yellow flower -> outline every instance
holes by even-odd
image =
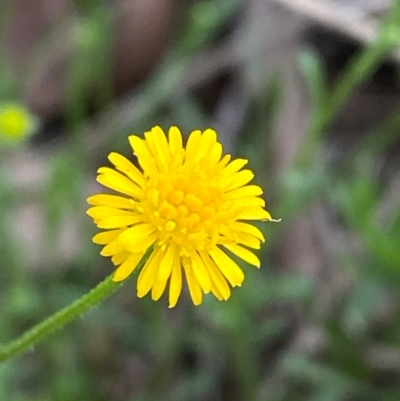
[[[25,108],[16,103],[8,103],[0,106],[0,139],[10,143],[11,142],[18,142],[24,139],[28,136],[33,133],[37,125],[37,122],[34,116],[28,112]]]
[[[217,140],[216,132],[210,128],[204,131],[196,130],[190,134],[185,148],[182,143],[182,135],[177,127],[170,127],[167,139],[162,129],[157,126],[145,133],[145,140],[133,135],[128,138],[142,170],[120,154],[112,152],[108,158],[115,168],[101,167],[98,171],[98,182],[122,195],[100,194],[89,197],[88,203],[93,206],[87,211],[99,228],[106,230],[94,236],[93,241],[97,244],[104,245],[100,255],[112,258],[112,262],[117,266],[114,281],[118,282],[126,279],[135,269],[148,250],[150,255],[139,275],[137,285],[137,296],[142,297],[151,291],[152,300],[157,300],[162,296],[169,280],[169,307],[175,306],[181,293],[184,272],[193,304],[201,304],[203,295],[211,292],[220,300],[227,300],[231,293],[230,287],[241,286],[244,279],[243,271],[226,251],[259,268],[261,262],[250,249],[259,249],[264,237],[261,231],[246,220],[271,220],[270,214],[264,209],[265,203],[261,197],[262,189],[255,185],[246,185],[255,177],[251,171],[243,168],[248,161],[243,159],[232,160],[230,155],[222,156],[222,145]]]

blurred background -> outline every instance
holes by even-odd
[[[229,301],[220,303],[210,296],[197,308],[184,293],[177,307],[168,311],[165,296],[158,302],[136,298],[136,276],[102,304],[13,361],[0,364],[0,401],[13,401],[319,401],[400,401],[400,94],[400,1],[382,0],[0,0],[0,340],[5,343],[84,294],[114,270],[110,260],[99,256],[99,248],[90,241],[96,229],[85,214],[87,196],[100,190],[95,181],[97,167],[106,164],[108,152],[117,151],[130,157],[127,135],[139,134],[155,125],[179,125],[185,134],[196,128],[215,127],[227,153],[246,158],[264,190],[269,212],[282,223],[261,225],[268,239],[260,254],[263,261],[261,270],[244,265],[246,280]]]

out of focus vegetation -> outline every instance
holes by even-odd
[[[22,2],[9,0],[0,3],[0,103],[25,103],[40,120],[38,132],[21,146],[0,147],[0,342],[6,342],[82,295],[112,271],[111,263],[98,255],[99,249],[90,242],[94,229],[85,214],[87,196],[95,191],[95,172],[113,149],[129,155],[126,135],[157,125],[179,125],[184,132],[211,126],[217,129],[228,152],[248,158],[273,215],[283,223],[261,225],[269,240],[262,250],[263,265],[260,271],[245,265],[246,281],[226,303],[208,297],[202,306],[195,308],[185,294],[176,308],[168,311],[166,300],[136,299],[134,277],[107,301],[16,360],[0,364],[0,400],[15,401],[201,401],[398,401],[400,397],[400,135],[398,65],[392,54],[400,44],[400,6],[397,1],[380,27],[375,41],[367,46],[357,46],[333,73],[327,58],[307,41],[290,34],[290,21],[280,20],[281,30],[275,33],[267,1],[198,1],[175,5],[169,46],[151,71],[137,78],[137,82],[117,89],[112,74],[118,67],[112,62],[113,4],[118,2],[86,1],[70,2],[74,12],[48,29],[19,70],[12,65],[6,45],[13,14]],[[54,38],[62,28],[74,35],[65,66],[61,107],[38,107],[24,92],[37,69],[44,68],[54,50]],[[290,108],[300,89],[305,96],[298,108]],[[135,32],[136,38],[150,48],[146,33]],[[278,57],[296,42],[292,57]],[[326,41],[321,45],[324,51],[333,43]],[[143,24],[151,28],[151,18]]]

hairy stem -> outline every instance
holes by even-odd
[[[35,326],[14,340],[0,347],[0,362],[7,360],[24,352],[45,338],[56,330],[61,328],[71,321],[99,303],[119,288],[121,284],[112,281],[113,274],[112,274],[90,291],[79,299]]]

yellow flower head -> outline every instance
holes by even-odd
[[[36,118],[23,107],[16,103],[8,103],[0,106],[0,141],[11,143],[17,143],[24,139],[33,133],[37,125]]]
[[[177,127],[170,127],[167,138],[161,128],[157,126],[145,134],[145,140],[133,135],[128,138],[141,169],[118,153],[110,153],[109,160],[116,168],[102,167],[98,170],[98,182],[122,195],[100,194],[89,197],[88,203],[94,206],[87,211],[98,227],[106,230],[94,236],[93,241],[104,246],[100,255],[111,257],[116,269],[114,281],[124,281],[135,269],[148,250],[150,255],[139,275],[137,285],[137,296],[142,297],[151,292],[152,300],[159,300],[169,281],[169,307],[175,306],[181,293],[184,272],[193,304],[201,304],[203,295],[211,292],[220,300],[229,299],[231,292],[230,287],[241,286],[244,276],[242,270],[226,251],[259,268],[261,263],[250,249],[259,249],[264,237],[260,230],[245,221],[254,220],[271,220],[270,214],[264,209],[265,203],[261,197],[262,189],[255,185],[246,185],[255,177],[251,171],[243,168],[248,161],[243,159],[232,160],[230,155],[222,156],[222,145],[217,140],[216,132],[212,129],[192,131],[184,148],[181,133]]]

